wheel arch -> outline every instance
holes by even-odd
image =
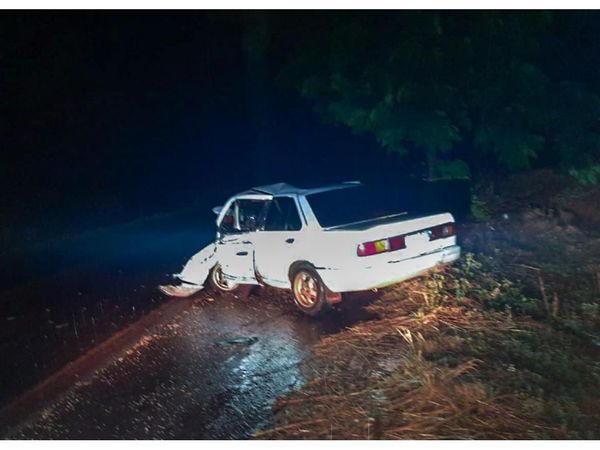
[[[306,260],[300,260],[293,262],[290,266],[288,270],[288,278],[291,284],[292,282],[293,284],[293,276],[296,271],[302,266],[306,266],[307,265],[314,269],[316,272],[316,268],[314,264]]]
[[[333,293],[321,275],[319,271],[323,267],[320,267],[309,261],[305,260],[298,260],[291,264],[288,271],[288,278],[290,282],[290,286],[294,285],[293,284],[293,276],[298,269],[303,266],[308,266],[313,269],[318,276],[320,280],[325,288],[328,294]]]

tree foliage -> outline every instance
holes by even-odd
[[[600,145],[600,98],[587,87],[554,75],[547,67],[547,44],[553,23],[551,14],[541,12],[402,12],[391,14],[351,14],[328,19],[327,24],[316,22],[292,54],[281,77],[315,104],[323,119],[347,126],[357,132],[372,134],[383,148],[403,154],[418,154],[429,162],[429,176],[435,175],[436,160],[440,158],[452,159],[459,154],[470,163],[487,160],[511,170],[529,168],[535,160],[568,168],[590,165],[597,158]]]

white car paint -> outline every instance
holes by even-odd
[[[237,200],[257,200],[267,202],[284,197],[292,199],[298,211],[301,227],[296,231],[238,231],[231,234],[218,232],[215,243],[208,246],[192,257],[176,277],[188,285],[199,286],[205,283],[211,268],[218,262],[222,269],[225,279],[232,284],[264,284],[279,288],[291,288],[290,269],[295,262],[308,262],[314,266],[327,288],[333,292],[361,291],[388,285],[413,277],[438,265],[454,261],[460,257],[460,247],[456,245],[456,235],[430,241],[430,228],[444,224],[454,224],[454,217],[448,213],[412,218],[401,215],[393,217],[383,224],[371,226],[367,223],[360,230],[341,227],[321,228],[307,197],[311,194],[356,186],[358,182],[353,182],[314,189],[301,189],[282,183],[256,188],[234,196],[227,201],[223,207],[214,209],[218,214],[216,222],[218,229],[230,211],[234,211],[234,229],[241,230]],[[357,256],[357,247],[362,243],[399,235],[405,235],[406,248],[367,256]]]

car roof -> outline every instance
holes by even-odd
[[[275,196],[282,195],[307,195],[331,190],[352,187],[362,184],[358,181],[348,181],[340,183],[325,186],[310,188],[300,188],[287,183],[282,182],[273,184],[255,187],[254,187],[237,195],[258,194],[267,194]]]

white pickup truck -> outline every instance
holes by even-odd
[[[460,248],[456,243],[454,217],[449,213],[421,216],[413,216],[403,208],[406,192],[380,191],[357,182],[348,182],[324,187],[303,189],[283,183],[257,187],[233,196],[221,207],[213,208],[218,215],[216,241],[195,255],[175,277],[181,282],[180,286],[161,286],[167,295],[186,296],[199,291],[207,278],[215,288],[226,291],[235,290],[239,284],[263,285],[292,290],[296,305],[306,314],[316,315],[326,310],[329,305],[341,301],[342,292],[369,290],[393,284],[418,275],[438,265],[454,261],[460,257]]]

